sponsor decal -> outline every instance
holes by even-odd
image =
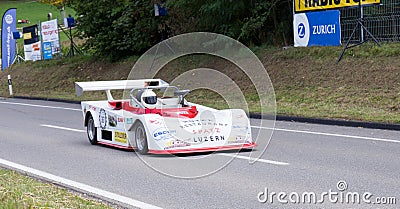
[[[118,123],[123,123],[124,121],[124,119],[119,117],[118,118]]]
[[[106,124],[107,118],[106,113],[104,109],[100,109],[99,114],[99,118],[100,126],[103,130],[104,129],[106,128]]]
[[[133,124],[133,118],[126,118],[126,123],[129,124]]]
[[[186,128],[196,126],[205,126],[209,125],[210,126],[214,126],[225,127],[229,125],[226,123],[215,123],[217,122],[210,120],[212,119],[205,119],[201,120],[195,119],[197,120],[182,120],[181,123],[183,125],[179,126],[182,128]]]
[[[246,129],[247,131],[248,127],[246,126],[234,125],[233,124],[232,129]]]
[[[94,110],[92,111],[96,111],[96,107],[95,107],[91,105],[89,105],[89,109]]]
[[[173,138],[175,133],[178,131],[174,130],[171,130],[164,128],[159,128],[153,133],[153,137],[156,141],[163,140]]]
[[[239,143],[252,143],[248,141],[245,136],[236,136],[234,137],[230,137],[228,140],[228,144]]]
[[[108,115],[108,122],[109,126],[114,127],[116,127],[118,122],[117,123],[117,119],[116,116]]]
[[[198,129],[192,130],[193,134],[207,134],[220,133],[220,128],[218,127],[214,127],[216,128],[202,129]]]
[[[232,130],[240,130],[238,131],[250,133],[250,130],[248,126],[244,126],[234,125],[232,126]]]
[[[212,136],[204,136],[194,137],[190,140],[193,141],[195,143],[209,142],[218,141],[224,141],[225,139],[225,137],[221,135],[219,136],[215,136],[216,135]]]
[[[171,148],[185,147],[190,146],[190,143],[180,140],[175,140],[167,142],[165,148],[164,146],[164,150],[173,149]]]
[[[155,119],[151,119],[149,120],[150,124],[153,124],[157,125],[162,124],[163,120],[162,122],[162,119],[157,119],[159,118]]]
[[[114,140],[117,142],[125,144],[127,143],[127,134],[125,132],[115,131]]]

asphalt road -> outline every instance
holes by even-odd
[[[217,172],[201,178],[189,179],[174,178],[156,171],[145,164],[134,152],[115,149],[103,146],[91,146],[84,131],[79,105],[54,102],[14,99],[0,100],[0,158],[68,179],[163,208],[400,208],[400,140],[398,131],[380,130],[286,122],[277,122],[271,142],[259,161],[249,165],[249,152],[239,153],[240,158],[235,159]],[[229,161],[235,153],[225,152],[212,155],[211,161]],[[307,192],[316,194],[317,200],[323,199],[323,203],[302,203],[302,197]],[[360,204],[344,203],[348,193],[360,195]],[[145,156],[146,158],[167,164],[173,161],[171,157]],[[268,140],[268,130],[255,125],[252,132],[260,131],[260,139]],[[396,204],[375,204],[378,200],[392,201],[396,198]],[[203,157],[208,155],[183,156],[187,159]],[[270,197],[263,204],[266,188]],[[337,183],[344,180],[347,185],[341,184],[338,191]],[[198,169],[206,169],[207,164],[201,164]],[[363,201],[362,196],[373,203],[368,204]],[[260,154],[262,150],[256,150],[254,156]],[[59,129],[54,127],[70,128],[70,130]],[[257,124],[261,121],[253,120],[252,124]],[[66,109],[55,108],[51,107],[61,107]]]

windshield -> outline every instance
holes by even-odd
[[[177,89],[177,87],[171,86],[168,87],[160,89],[153,89],[154,93],[156,93],[156,95],[160,98],[166,98],[177,97],[174,94],[174,93]]]

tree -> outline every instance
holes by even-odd
[[[292,34],[292,27],[291,23],[292,19],[291,4],[290,0],[197,0],[176,0],[168,2],[172,19],[170,22],[173,34],[178,34],[182,32],[205,31],[220,33],[231,37],[248,44],[255,44],[257,45],[268,42],[276,44],[288,44],[286,40],[289,33]]]
[[[158,41],[157,25],[154,16],[153,6],[149,1],[141,0],[132,1],[124,0],[104,0],[100,1],[82,0],[77,0],[72,2],[71,6],[76,11],[79,34],[86,39],[85,48],[90,50],[99,55],[106,56],[114,60],[127,56],[141,53],[153,45]]]

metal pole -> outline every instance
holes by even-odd
[[[292,1],[293,5],[293,11],[292,12],[293,16],[292,16],[294,19],[295,11],[295,0]]]
[[[60,35],[59,31],[60,33],[60,28],[58,22],[59,22],[58,15],[57,18],[57,28],[58,40],[59,41],[55,42],[54,46],[55,44],[54,48],[55,47],[59,46],[57,47],[59,48],[55,48],[58,50],[54,50],[55,54],[61,54],[61,46],[60,39]],[[52,52],[53,54],[53,50],[52,48]]]
[[[74,46],[72,32],[72,27],[73,26],[69,27],[70,35],[70,43],[71,41],[70,46],[70,50],[71,54],[70,55],[71,57],[74,56]]]
[[[39,26],[38,24],[39,29],[40,43],[40,60],[44,60],[44,51],[43,44],[42,39],[43,41],[42,34],[42,27],[41,23],[42,24],[40,20],[39,21]]]
[[[20,64],[21,60],[20,62],[19,55],[18,45],[17,42],[19,40],[16,40],[16,55],[17,63]]]
[[[8,75],[8,83],[10,96],[14,95],[13,94],[12,87],[11,75]]]
[[[359,0],[359,4],[360,16],[360,20],[362,24],[363,22],[363,8],[361,4],[361,0]],[[360,34],[361,42],[364,42],[364,29],[365,28],[361,27]]]

